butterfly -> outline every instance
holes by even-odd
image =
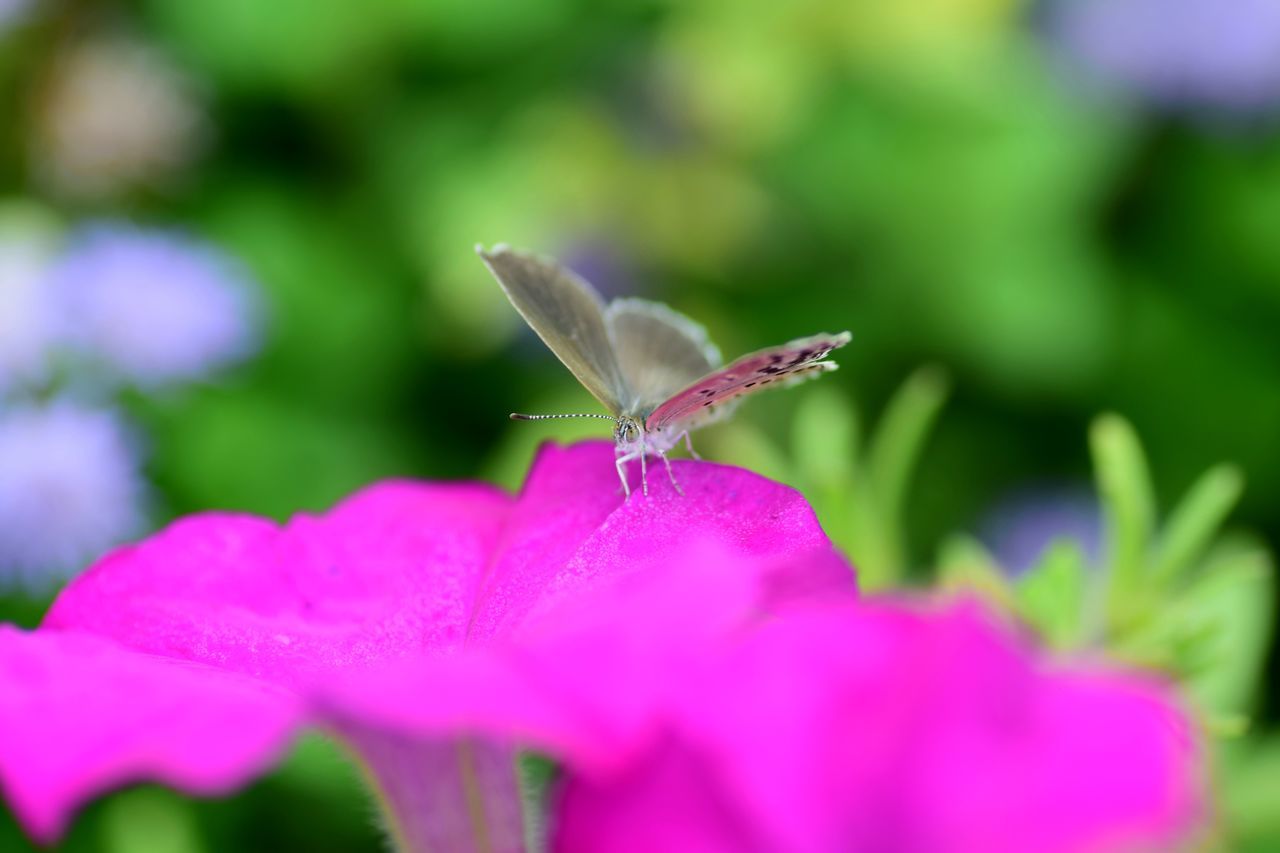
[[[627,498],[631,492],[625,465],[635,459],[641,462],[642,489],[647,496],[647,456],[659,456],[676,491],[683,494],[666,455],[682,440],[695,458],[689,432],[728,415],[746,395],[812,378],[837,368],[834,362],[822,360],[833,350],[849,343],[851,333],[818,334],[744,356],[725,366],[703,327],[661,303],[635,298],[622,298],[606,303],[589,283],[552,260],[500,244],[487,251],[480,245],[475,248],[518,312],[557,357],[610,414],[510,415],[517,420],[593,417],[613,420],[617,471]]]

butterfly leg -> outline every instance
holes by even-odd
[[[683,438],[687,451],[693,459],[701,461],[702,457],[692,447],[690,434],[688,430],[683,431]]]
[[[647,482],[647,470],[646,459],[647,455],[643,448],[639,452],[642,475],[642,491],[644,496],[648,497]]]
[[[626,498],[630,498],[630,489],[625,464],[635,457],[633,453],[617,457],[615,466],[622,484],[624,494]]]
[[[671,463],[665,453],[660,453],[659,455],[664,463],[670,481],[676,492],[683,497],[684,493],[682,489],[674,476]]]

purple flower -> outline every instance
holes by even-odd
[[[643,285],[637,278],[635,271],[624,250],[612,239],[586,237],[566,242],[561,250],[556,254],[567,268],[589,282],[607,299],[624,295],[639,293]]]
[[[1080,546],[1087,561],[1094,564],[1100,557],[1102,541],[1102,519],[1099,505],[1087,491],[1060,489],[1031,489],[1018,492],[1001,501],[988,515],[982,538],[999,565],[1015,577],[1034,567],[1047,548],[1057,540],[1070,539]]]
[[[147,388],[200,379],[251,354],[258,342],[256,296],[243,270],[214,247],[177,233],[114,224],[89,227],[74,237],[52,271],[52,282],[73,349],[109,375]]]
[[[1197,106],[1236,111],[1256,111],[1280,105],[1280,4],[1270,0],[1123,0],[1062,0],[1053,9],[1053,24],[1060,42],[1071,58],[1106,83],[1134,91],[1160,104]]]
[[[1008,828],[1009,849],[1029,849],[1050,835],[1069,843],[1164,839],[1181,827],[1196,805],[1194,748],[1185,722],[1160,689],[1137,679],[1044,671],[1027,649],[968,610],[939,615],[888,605],[858,608],[851,575],[796,492],[744,471],[707,463],[677,462],[683,497],[662,481],[646,497],[618,495],[609,444],[544,450],[518,497],[479,484],[384,483],[360,492],[321,517],[298,517],[283,527],[255,517],[198,515],[105,559],[63,591],[36,633],[0,632],[0,785],[29,832],[43,840],[56,839],[79,802],[126,780],[158,779],[194,792],[225,790],[266,766],[297,723],[321,724],[354,747],[380,787],[400,850],[516,850],[525,839],[513,757],[519,745],[543,750],[565,764],[570,781],[551,820],[561,850],[618,848],[654,837],[665,850],[695,839],[712,849],[837,850],[909,829],[912,839],[953,838],[966,850]]]
[[[47,283],[50,250],[40,241],[5,236],[0,239],[0,396],[13,389],[43,384],[49,374],[52,354],[58,339],[57,314],[50,302]]]
[[[0,0],[0,35],[3,35],[2,29],[6,27],[20,19],[21,16],[26,13],[31,4],[31,0]]]
[[[14,583],[38,590],[77,571],[95,555],[139,531],[143,520],[142,504],[143,490],[137,454],[120,420],[111,412],[60,401],[36,406],[10,407],[0,411],[0,586]]]

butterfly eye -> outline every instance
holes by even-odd
[[[630,443],[637,441],[639,437],[639,429],[637,425],[634,421],[626,420],[620,420],[616,425],[614,431],[614,437],[617,442]]]

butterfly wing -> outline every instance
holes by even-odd
[[[831,351],[847,344],[852,337],[847,331],[837,334],[820,334],[747,355],[689,385],[662,404],[649,415],[645,423],[646,429],[652,431],[679,424],[687,428],[704,422],[724,413],[723,409],[745,395],[811,378],[837,368],[835,363],[821,360]]]
[[[619,366],[605,321],[603,301],[588,283],[556,263],[500,244],[489,252],[477,246],[477,252],[503,289],[512,304],[535,332],[590,393],[614,415],[621,414],[623,406],[633,395]]]
[[[720,352],[710,343],[705,328],[663,304],[640,299],[628,298],[615,300],[605,309],[605,322],[611,337],[619,366],[633,396],[624,408],[624,414],[644,417],[677,391],[712,371],[721,364]]]

